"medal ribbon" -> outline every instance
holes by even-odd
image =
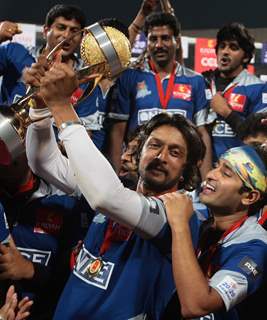
[[[166,95],[165,95],[162,82],[161,81],[159,74],[156,70],[154,63],[150,60],[150,66],[152,70],[155,74],[155,79],[157,87],[158,95],[159,95],[160,103],[163,109],[166,109],[169,101],[171,97],[172,92],[173,92],[175,78],[176,62],[174,65],[172,72],[168,81],[167,89],[166,91]]]
[[[204,270],[202,271],[210,278],[212,275],[212,270],[211,261],[213,257],[216,253],[219,247],[220,242],[225,239],[227,235],[228,235],[234,231],[239,229],[247,219],[249,215],[246,215],[232,225],[229,229],[225,231],[217,243],[210,245],[209,248],[203,253],[207,253],[207,257],[204,259],[203,263],[200,263],[200,264]],[[197,258],[201,260],[202,253],[200,249],[198,249],[197,252]]]
[[[113,242],[126,241],[131,237],[132,232],[129,228],[122,226],[118,223],[115,222],[111,220],[109,220],[108,226],[105,233],[104,240],[101,246],[100,251],[100,255],[103,255],[110,247]]]

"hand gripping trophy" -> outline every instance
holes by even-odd
[[[89,95],[103,78],[113,79],[129,66],[131,55],[131,48],[128,38],[122,32],[115,28],[110,26],[102,26],[97,22],[79,31],[84,33],[81,43],[80,50],[81,57],[84,62],[84,67],[77,71],[77,76],[81,84],[82,83],[90,81],[89,86],[91,90],[86,90],[86,96],[83,96],[82,99]],[[25,152],[24,142],[27,127],[30,125],[31,121],[29,117],[29,107],[39,89],[35,87],[30,87],[27,91],[26,96],[22,97],[18,102],[8,107],[2,106],[0,108],[0,164],[8,164],[15,160],[21,153]],[[51,65],[58,54],[66,41],[71,40],[68,38],[61,42],[50,52],[46,58]]]

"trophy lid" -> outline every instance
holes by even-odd
[[[86,28],[86,33],[82,39],[80,53],[81,51],[81,57],[86,65],[92,66],[95,65],[102,65],[101,73],[108,78],[112,78],[118,75],[129,66],[131,55],[131,48],[130,43],[128,39],[122,32],[117,29],[113,27],[107,26],[101,26],[97,23],[96,23]]]

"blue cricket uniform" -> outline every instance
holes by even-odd
[[[155,74],[151,69],[147,61],[145,62],[144,69],[127,69],[120,77],[117,84],[117,102],[112,111],[113,117],[122,120],[128,121],[128,127],[131,132],[138,126],[150,120],[155,115],[165,111],[172,114],[178,113],[191,120],[198,126],[205,125],[207,114],[207,101],[205,91],[205,83],[202,76],[187,68],[178,64],[175,71],[175,76],[173,89],[166,110],[162,109],[155,79]],[[165,94],[168,84],[169,76],[161,81]]]

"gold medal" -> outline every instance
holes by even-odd
[[[93,277],[99,274],[99,273],[102,269],[103,265],[104,265],[102,259],[100,258],[95,258],[97,259],[93,259],[89,265],[87,269],[87,272],[90,277]]]

